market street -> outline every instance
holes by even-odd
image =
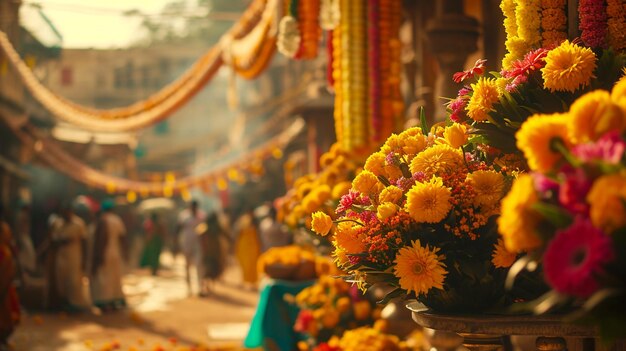
[[[239,288],[239,272],[236,265],[230,265],[221,280],[215,287],[214,293],[205,298],[187,296],[184,279],[184,269],[182,257],[173,262],[170,255],[164,254],[162,260],[167,266],[154,278],[144,271],[135,271],[124,277],[124,289],[130,306],[128,310],[99,315],[95,314],[70,315],[62,313],[53,314],[25,311],[21,324],[12,339],[15,351],[43,351],[56,350],[60,351],[115,350],[183,350],[190,346],[203,345],[225,349],[240,345],[253,315],[258,293]]]

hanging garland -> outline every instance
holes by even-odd
[[[0,47],[18,73],[26,87],[39,102],[55,116],[65,121],[88,130],[97,131],[127,131],[140,129],[163,119],[180,107],[204,86],[215,74],[223,63],[224,43],[228,42],[231,47],[253,47],[253,53],[245,52],[240,55],[234,55],[234,61],[243,61],[241,57],[254,58],[247,62],[247,66],[237,63],[234,68],[238,69],[243,76],[250,78],[259,74],[267,65],[272,55],[274,42],[271,38],[266,41],[275,13],[276,0],[255,0],[238,21],[224,37],[219,44],[212,48],[178,79],[148,98],[126,107],[107,110],[99,110],[80,106],[56,95],[41,84],[19,56],[4,33],[0,32]],[[256,45],[248,45],[254,41]]]
[[[151,195],[156,196],[172,196],[176,194],[184,195],[189,189],[194,187],[207,188],[212,184],[231,175],[237,172],[237,180],[245,182],[245,177],[241,171],[260,174],[259,164],[265,159],[279,155],[281,151],[303,128],[304,122],[295,123],[276,136],[238,160],[196,176],[190,176],[177,180],[171,176],[167,177],[164,182],[157,182],[135,181],[109,175],[105,173],[92,168],[68,154],[55,143],[51,141],[29,123],[21,127],[13,125],[5,120],[22,143],[36,151],[38,157],[55,169],[86,185],[102,189],[110,193],[124,193],[132,197],[131,192],[146,197]]]

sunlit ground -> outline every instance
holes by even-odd
[[[147,351],[168,350],[183,351],[197,345],[205,345],[209,347],[229,348],[241,345],[254,311],[259,293],[240,287],[240,271],[232,260],[221,281],[214,287],[214,291],[208,298],[188,297],[185,284],[183,259],[179,256],[174,260],[170,254],[164,254],[161,259],[164,266],[157,277],[152,277],[147,271],[135,270],[124,278],[124,288],[129,305],[128,310],[103,314],[94,313],[77,315],[61,313],[47,313],[39,311],[24,311],[22,321],[12,339],[15,351],[39,351],[58,350],[62,351],[119,350]]]

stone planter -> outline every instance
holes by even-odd
[[[412,311],[413,320],[419,325],[425,328],[425,333],[432,348],[443,351],[456,350],[463,346],[470,350],[490,351],[494,350],[538,350],[542,351],[555,350],[582,351],[605,350],[626,350],[626,343],[622,340],[611,348],[601,345],[597,337],[597,332],[592,327],[570,324],[564,324],[558,316],[516,316],[494,315],[454,315],[434,313],[418,302],[407,303],[407,308]]]

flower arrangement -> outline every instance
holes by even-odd
[[[298,346],[302,350],[307,350],[329,341],[333,336],[340,337],[344,331],[362,326],[372,326],[380,317],[381,307],[378,307],[355,287],[340,279],[328,275],[321,276],[315,284],[303,290],[294,297],[293,302],[299,306],[300,311],[293,329],[307,336],[306,340]]]
[[[511,299],[504,293],[504,281],[506,270],[516,258],[515,254],[507,251],[499,241],[494,219],[499,212],[499,203],[508,187],[509,179],[516,169],[504,161],[505,157],[487,158],[485,152],[467,143],[469,137],[465,124],[451,123],[447,126],[437,125],[424,134],[425,127],[410,128],[397,135],[390,136],[380,150],[369,156],[362,172],[357,175],[348,194],[342,197],[336,211],[338,216],[335,221],[326,213],[318,212],[313,215],[312,230],[323,236],[332,231],[333,255],[338,266],[349,274],[351,279],[364,289],[380,283],[396,287],[384,300],[398,296],[413,296],[434,310],[461,312],[480,311],[508,303]]]
[[[305,280],[314,279],[320,276],[334,271],[332,263],[324,257],[315,255],[314,251],[295,245],[288,245],[290,246],[274,247],[269,249],[261,255],[258,261],[257,266],[259,272],[275,279],[292,280]]]
[[[514,136],[521,124],[533,114],[564,112],[580,96],[592,90],[601,89],[609,90],[621,75],[621,71],[626,65],[626,56],[610,50],[593,50],[578,43],[565,40],[552,49],[541,48],[529,51],[521,58],[513,61],[499,73],[484,74],[484,60],[479,60],[472,69],[457,74],[453,77],[457,83],[467,83],[447,105],[451,120],[467,125],[474,137],[470,141],[489,145],[508,153],[518,152]],[[468,82],[475,79],[475,83]]]
[[[507,251],[528,253],[511,268],[511,277],[524,268],[534,268],[541,264],[545,281],[551,290],[530,305],[538,313],[544,313],[562,306],[577,307],[577,312],[571,317],[599,326],[604,335],[610,337],[623,337],[626,330],[626,317],[621,306],[626,296],[626,137],[626,78],[622,78],[611,91],[598,90],[590,92],[577,99],[565,113],[535,114],[527,120],[516,134],[517,144],[524,154],[532,172],[518,177],[502,203],[502,214],[497,223]]]
[[[306,175],[297,179],[294,183],[293,188],[280,200],[279,218],[291,228],[305,227],[310,230],[311,216],[315,211],[322,211],[333,216],[334,209],[340,198],[349,191],[350,183],[359,167],[364,163],[355,155],[343,150],[337,142],[331,146],[330,150],[320,157],[320,171],[315,174]]]

